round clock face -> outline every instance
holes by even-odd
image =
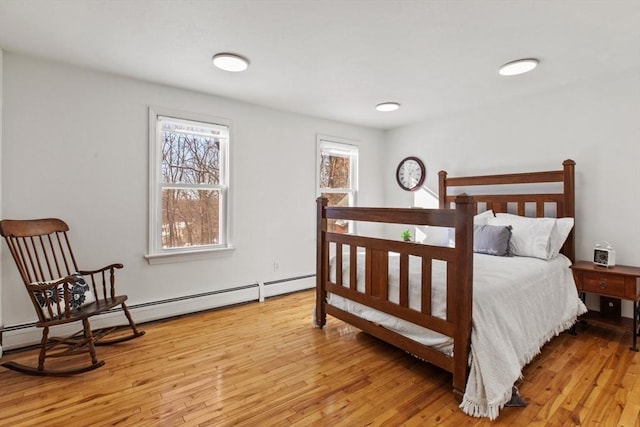
[[[603,265],[607,265],[608,264],[609,252],[604,250],[595,249],[594,252],[594,263]]]
[[[401,188],[408,191],[415,191],[423,184],[425,177],[425,167],[422,161],[416,157],[407,157],[399,163],[396,173],[396,179]]]

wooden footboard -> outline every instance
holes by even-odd
[[[454,390],[462,393],[465,387],[471,330],[473,255],[472,246],[473,218],[475,211],[471,196],[461,195],[455,198],[455,209],[408,209],[327,207],[327,200],[322,198],[317,199],[318,228],[317,233],[317,282],[316,321],[319,328],[325,325],[327,313],[354,325],[362,330],[452,373]],[[455,248],[434,246],[416,243],[328,232],[326,223],[330,219],[448,227],[455,228]],[[365,305],[393,316],[438,332],[453,339],[453,356],[447,355],[366,320],[360,318],[327,303],[327,293],[331,293]],[[431,299],[432,291],[432,264],[434,260],[446,261],[446,315],[444,319],[432,315]],[[417,257],[421,263],[421,299],[418,310],[409,307],[409,256]],[[349,253],[348,285],[342,283],[342,274],[335,274],[335,282],[329,279],[330,247],[335,254]],[[388,268],[390,252],[399,255],[399,286],[397,303],[389,300]],[[364,292],[357,289],[357,250],[364,251]],[[343,256],[335,257],[336,271],[343,271]]]

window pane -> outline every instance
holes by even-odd
[[[328,199],[328,206],[348,206],[350,205],[349,201],[350,197],[350,193],[321,193],[321,196]],[[338,233],[347,233],[349,230],[349,221],[329,219],[327,222],[328,231]]]
[[[191,125],[163,120],[161,124],[160,136],[162,145],[162,183],[210,184],[220,184],[221,177],[220,162],[221,155],[219,130],[203,126],[199,126],[195,123]]]
[[[350,193],[321,193],[321,197],[328,198],[328,206],[342,206],[346,207],[350,205],[349,201],[350,197]]]
[[[343,156],[324,152],[321,154],[320,177],[320,188],[351,188],[351,160],[350,156]]]
[[[177,248],[216,244],[220,243],[220,190],[212,190],[170,189],[165,188],[162,192],[162,248]]]

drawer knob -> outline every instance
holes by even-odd
[[[599,286],[601,289],[605,289],[607,286],[607,285],[606,281],[602,280],[604,281],[600,281]]]

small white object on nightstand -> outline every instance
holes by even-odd
[[[601,266],[607,267],[611,267],[615,266],[615,258],[616,252],[613,248],[609,243],[605,241],[606,242],[597,243],[594,248],[593,260],[594,264]],[[607,245],[603,247],[603,243]]]

